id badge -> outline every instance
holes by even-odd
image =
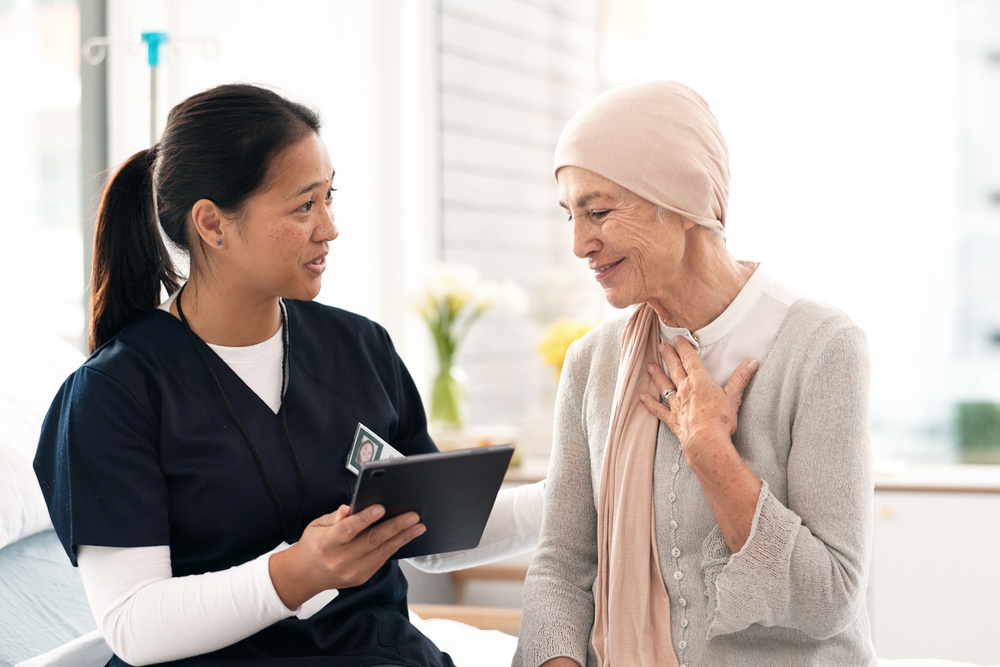
[[[405,457],[372,431],[362,424],[358,423],[351,450],[347,462],[346,467],[355,474],[359,473],[361,464],[373,461],[397,459]]]

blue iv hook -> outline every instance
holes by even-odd
[[[154,68],[159,65],[160,45],[170,40],[166,32],[142,32],[141,39],[147,44],[148,50],[148,63],[149,67]]]

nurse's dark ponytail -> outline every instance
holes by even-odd
[[[170,293],[179,287],[178,274],[160,236],[153,196],[153,168],[156,152],[154,148],[140,151],[125,161],[105,188],[96,221],[91,284],[89,346],[91,353],[141,313],[158,305],[162,286]]]
[[[105,189],[96,221],[90,307],[89,349],[93,352],[134,319],[159,305],[163,292],[170,293],[179,288],[180,276],[163,241],[164,235],[177,250],[188,253],[193,266],[204,259],[203,241],[190,228],[190,212],[197,201],[207,198],[228,214],[237,215],[249,197],[263,188],[270,162],[284,149],[320,129],[318,114],[269,90],[252,85],[236,84],[220,86],[190,97],[173,108],[158,146],[136,153],[120,167]],[[194,242],[199,252],[191,252]]]

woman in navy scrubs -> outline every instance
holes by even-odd
[[[330,242],[337,238],[331,205],[334,171],[314,112],[263,88],[229,84],[193,96],[173,109],[160,143],[129,158],[107,185],[97,220],[91,302],[90,359],[60,388],[43,427],[35,467],[57,532],[71,560],[79,566],[95,616],[115,654],[110,664],[367,666],[384,665],[452,665],[452,661],[408,622],[406,582],[391,554],[425,529],[413,512],[373,526],[384,511],[377,505],[349,517],[346,508],[355,477],[344,466],[359,421],[406,455],[434,451],[418,392],[384,329],[363,317],[311,302],[319,292]],[[190,257],[189,277],[182,287],[160,232]]]

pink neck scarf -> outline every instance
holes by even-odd
[[[657,316],[649,304],[640,304],[629,319],[622,337],[622,356],[617,379],[608,439],[601,478],[598,506],[598,566],[593,643],[602,667],[631,667],[641,665],[677,667],[678,662],[672,646],[669,600],[659,567],[654,521],[652,474],[659,420],[645,409],[638,399],[639,392],[657,397],[659,393],[646,370],[649,363],[658,363],[657,346],[659,342]]]

